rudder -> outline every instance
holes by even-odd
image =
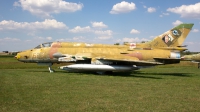
[[[173,47],[182,46],[183,43],[187,36],[191,30],[194,24],[181,24],[179,25],[156,37],[151,41],[150,42],[138,44],[137,46],[141,48],[156,48],[169,47]]]

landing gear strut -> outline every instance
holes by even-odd
[[[51,68],[51,67],[53,64],[52,63],[48,65],[50,66],[48,67],[51,74],[52,73],[56,71]]]

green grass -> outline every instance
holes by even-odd
[[[179,112],[186,111],[200,111],[200,70],[193,66],[169,65],[139,70],[134,72],[129,75],[125,73],[118,73],[110,75],[99,75],[87,73],[71,73],[59,70],[54,67],[57,72],[53,73],[49,73],[46,66],[37,66],[37,64],[25,64],[21,62],[17,62],[14,58],[0,57],[0,111],[3,112],[14,112],[41,111],[45,112],[66,111],[138,111],[158,111],[156,112],[165,111],[175,111]]]

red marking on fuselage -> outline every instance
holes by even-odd
[[[55,42],[57,43],[53,43],[50,49],[49,54],[50,59],[53,59],[53,54],[57,52],[59,50],[57,49],[61,47],[61,42]]]
[[[136,48],[136,43],[130,43],[130,49]]]
[[[136,53],[126,54],[127,56],[136,57],[140,60],[144,59],[143,58],[142,53],[138,52],[134,52]]]

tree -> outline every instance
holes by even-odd
[[[113,45],[120,45],[120,43],[116,43]]]
[[[122,44],[126,45],[130,42],[125,42]]]

